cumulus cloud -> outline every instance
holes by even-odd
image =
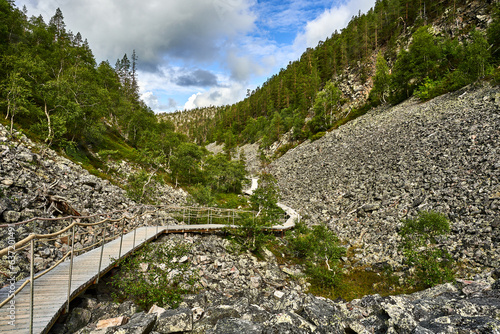
[[[155,95],[153,91],[148,91],[142,94],[141,94],[140,98],[152,109],[158,112],[166,112],[174,110],[179,107],[178,106],[177,102],[173,99],[172,98],[168,98],[167,103],[165,103],[165,104],[161,102],[159,97]]]
[[[181,75],[176,79],[175,83],[180,86],[196,86],[201,87],[214,86],[218,86],[217,76],[209,71],[199,69],[189,73]]]
[[[99,60],[108,59],[112,61],[135,49],[140,59],[139,65],[149,69],[159,62],[165,56],[181,58],[187,61],[212,61],[226,40],[249,31],[254,27],[255,16],[250,9],[253,1],[243,0],[191,0],[175,1],[151,0],[140,2],[133,0],[80,0],[76,1],[48,0],[24,1],[31,13],[41,13],[45,16],[52,15],[57,7],[61,8],[69,29],[75,32],[80,31],[83,37],[88,39],[91,46]]]
[[[184,106],[185,111],[186,110],[203,107],[225,105],[234,103],[244,98],[245,92],[245,87],[241,84],[235,83],[230,86],[226,87],[222,87],[212,88],[207,91],[194,94],[190,97]]]
[[[227,60],[227,65],[230,70],[231,74],[231,78],[235,80],[240,82],[248,80],[252,74],[258,74],[262,72],[263,68],[249,56],[241,56],[237,55],[237,53],[233,51],[228,53]]]
[[[327,9],[320,15],[307,23],[303,32],[298,34],[295,40],[294,45],[295,49],[302,50],[308,47],[315,47],[319,41],[324,40],[328,37],[330,37],[335,30],[339,31],[344,28],[352,17],[358,14],[360,10],[363,14],[376,4],[374,0],[350,0],[346,3],[339,6],[333,6],[329,9]]]

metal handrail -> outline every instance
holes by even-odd
[[[182,211],[182,218],[185,223],[186,217],[189,225],[192,218],[202,219],[199,214],[203,212],[208,212],[206,223],[210,224],[214,219],[227,219],[227,225],[234,227],[235,218],[241,218],[240,213],[251,213],[254,218],[256,212],[247,210],[217,208],[170,206],[138,206],[122,210],[117,210],[107,213],[102,213],[86,216],[71,216],[55,218],[34,218],[14,224],[0,225],[0,227],[10,227],[38,221],[66,221],[69,219],[71,223],[67,226],[56,232],[45,234],[39,234],[33,233],[12,245],[0,250],[0,257],[5,256],[11,249],[18,251],[31,246],[30,263],[30,278],[25,280],[21,286],[0,303],[0,308],[7,304],[16,295],[30,282],[30,333],[32,333],[34,289],[34,281],[51,271],[59,265],[69,257],[70,261],[68,277],[68,295],[66,309],[68,309],[71,296],[71,282],[73,258],[75,254],[98,246],[101,247],[101,252],[98,272],[96,282],[98,282],[100,275],[104,246],[107,241],[120,237],[120,247],[118,259],[121,257],[122,244],[126,221],[131,221],[132,225],[128,230],[133,229],[134,235],[133,248],[135,248],[135,233],[137,229],[136,223],[139,218],[148,214],[152,214],[164,211]],[[35,276],[34,265],[35,241],[40,240],[47,240],[52,241],[57,239],[57,237],[71,230],[71,238],[68,234],[68,244],[70,244],[70,248],[65,255],[50,267],[42,272]],[[102,238],[97,237],[95,241],[93,236],[91,245],[81,249],[75,250],[75,235],[89,235],[89,232],[75,234],[76,227],[92,227],[102,225]],[[110,237],[106,237],[107,223],[118,223],[117,226],[119,233]],[[104,219],[93,223],[84,223],[80,221],[90,219],[105,215],[108,217]],[[121,218],[110,218],[111,215],[115,215],[122,212]],[[128,215],[131,210],[139,212],[130,216]]]

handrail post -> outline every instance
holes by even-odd
[[[105,239],[105,233],[106,229],[104,225],[103,229],[102,244],[101,248],[99,264],[98,269],[97,275],[96,284],[99,282],[101,266],[102,264],[102,260],[104,247]]]
[[[75,225],[73,225],[72,230],[71,249],[70,264],[69,271],[68,290],[67,301],[66,310],[67,314],[69,311],[71,292],[71,284],[72,276],[73,262],[74,256],[75,236]],[[72,218],[70,221],[72,222]]]
[[[124,228],[125,222],[125,218],[123,218],[122,221],[122,227],[120,241],[119,252],[118,259],[122,258],[121,257],[122,247],[123,240]]]
[[[133,243],[133,245],[132,249],[135,248],[136,234],[137,227],[136,229],[134,225]]]
[[[34,245],[35,245],[34,238],[30,240],[31,251],[30,272],[30,320],[29,333],[32,334],[33,332],[34,307],[34,253],[35,249]]]

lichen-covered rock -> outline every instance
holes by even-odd
[[[187,309],[180,308],[175,310],[166,310],[158,316],[155,327],[156,331],[163,334],[181,332],[191,331],[193,328],[193,314],[191,310]]]

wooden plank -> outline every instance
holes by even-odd
[[[65,307],[67,300],[67,292],[69,272],[69,262],[64,262],[44,276],[35,281],[34,316],[34,333],[46,333],[50,328],[59,314]],[[101,246],[74,258],[74,263],[71,284],[71,298],[75,297],[84,287],[90,286],[97,277],[98,265],[101,254]],[[15,298],[16,312],[15,327],[8,325],[9,303],[0,309],[0,332],[5,333],[27,333],[29,326],[30,316],[29,283]],[[121,258],[125,256],[142,245],[146,241],[154,238],[159,234],[163,233],[163,228],[158,228],[158,234],[156,228],[141,228],[137,229],[134,242],[134,232],[130,232],[123,237]],[[101,269],[101,275],[113,268],[115,262],[112,258],[118,259],[120,243],[120,237],[104,245]],[[7,297],[7,292],[3,291],[2,295]]]
[[[234,225],[212,224],[198,224],[194,225],[178,225],[141,227],[136,229],[134,238],[134,230],[123,236],[123,240],[119,237],[105,244],[103,251],[101,246],[95,248],[74,258],[71,285],[70,299],[74,298],[95,281],[97,277],[105,274],[115,266],[115,261],[118,257],[123,258],[131,254],[146,242],[154,239],[164,233],[211,232],[228,228],[238,228]],[[67,298],[69,271],[69,260],[62,263],[50,272],[35,281],[33,334],[47,333],[67,304]],[[30,318],[30,288],[29,284],[15,297],[16,327],[9,326],[9,303],[0,309],[0,333],[28,333]],[[0,290],[0,300],[4,300],[8,295],[8,286]],[[100,273],[98,266],[102,251],[102,262]],[[122,244],[121,254],[119,254],[120,240]],[[17,287],[23,282],[16,282]]]

